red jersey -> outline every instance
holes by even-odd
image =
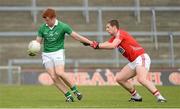
[[[117,47],[120,53],[125,57],[131,62],[133,61],[139,56],[145,52],[145,51],[135,39],[129,34],[125,31],[120,29],[119,28],[117,35],[118,36],[112,36],[109,40],[108,42],[112,43],[116,37],[120,39],[121,41],[121,42]]]

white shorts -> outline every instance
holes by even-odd
[[[65,63],[65,56],[64,49],[59,50],[54,52],[47,53],[43,52],[42,54],[42,58],[43,64],[45,67],[46,68],[53,67],[59,65],[64,65]]]
[[[145,53],[139,56],[132,62],[128,63],[128,66],[132,69],[134,70],[138,64],[139,65],[140,65],[145,67],[147,71],[149,71],[151,62],[151,60],[148,54]]]

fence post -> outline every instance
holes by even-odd
[[[152,8],[152,19],[151,26],[152,36],[152,40],[155,44],[155,48],[157,51],[158,47],[158,42],[157,33],[156,20],[156,15],[155,10],[156,9]]]
[[[90,22],[89,15],[88,2],[88,0],[84,0],[83,2],[84,4],[83,3],[84,7],[83,15],[84,15],[86,19],[86,23],[89,23]]]
[[[8,84],[11,85],[12,83],[12,68],[13,60],[9,60],[8,65]]]
[[[135,17],[137,17],[137,22],[140,23],[141,22],[140,9],[140,1],[138,0],[134,0],[135,4],[135,8],[136,8],[134,12]]]
[[[102,10],[100,9],[98,9],[98,21],[97,19],[98,23],[98,30],[99,34],[97,38],[99,39],[96,39],[100,42],[103,42],[103,28],[102,15]]]
[[[115,57],[117,58],[114,58],[116,63],[116,67],[119,67],[119,50],[118,49],[114,49],[115,51]]]
[[[174,67],[175,66],[175,62],[173,61],[175,61],[174,52],[174,46],[173,37],[173,33],[169,33],[169,42],[170,40],[169,45],[169,65],[170,67]]]
[[[75,75],[78,71],[79,65],[79,63],[76,59],[74,62],[74,69]]]
[[[79,68],[79,64],[78,60],[74,60],[74,71],[75,79],[77,80]],[[75,84],[77,84],[76,82]]]
[[[32,4],[31,9],[32,7],[31,14],[32,15],[34,24],[38,23],[37,22],[37,13],[36,4],[36,0],[32,0]]]

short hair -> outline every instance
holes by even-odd
[[[44,18],[48,17],[51,18],[55,18],[56,16],[56,11],[55,10],[51,8],[47,8],[47,9],[43,11],[42,16]]]
[[[112,26],[116,26],[119,30],[119,24],[118,20],[111,20],[107,22]]]

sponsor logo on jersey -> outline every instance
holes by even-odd
[[[125,50],[121,47],[119,45],[118,50],[121,54],[124,54]]]

